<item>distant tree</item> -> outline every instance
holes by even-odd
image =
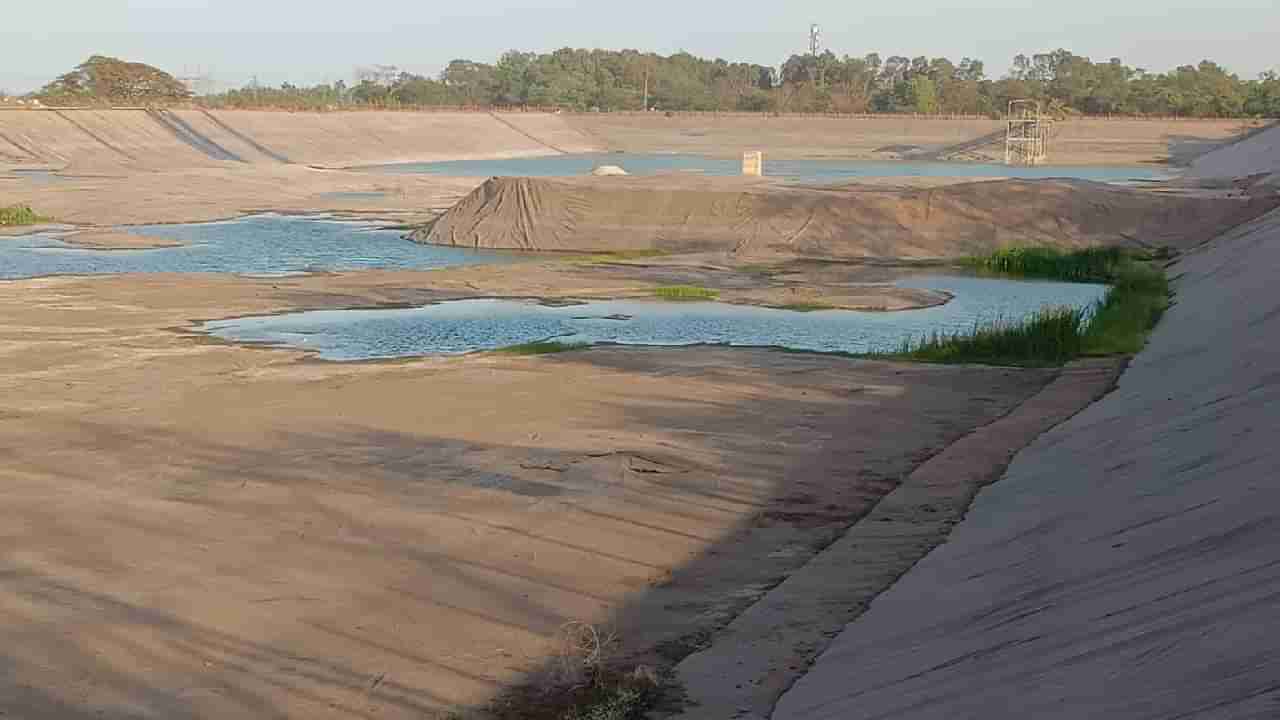
[[[463,59],[452,60],[441,74],[440,80],[455,95],[468,104],[483,105],[492,103],[494,90],[496,86],[494,68],[486,64]]]
[[[922,74],[913,77],[902,85],[903,89],[900,106],[901,109],[924,114],[930,114],[938,112],[938,101],[935,81],[926,75]]]
[[[106,56],[94,55],[71,71],[59,77],[36,93],[36,97],[48,105],[96,104],[169,104],[188,100],[193,95],[186,86],[164,71],[142,63],[128,62]]]
[[[1221,117],[1279,115],[1280,80],[1274,73],[1246,82],[1210,61],[1183,66],[1167,73],[1150,73],[1113,57],[1101,63],[1063,49],[1016,56],[1006,77],[988,79],[983,61],[964,57],[957,63],[945,57],[867,54],[837,57],[832,51],[790,56],[777,68],[723,59],[700,58],[683,51],[667,56],[637,51],[563,48],[545,54],[508,50],[492,65],[465,59],[453,60],[436,79],[404,73],[348,88],[345,84],[272,88],[252,87],[202,98],[200,102],[221,107],[267,106],[322,109],[344,105],[551,105],[577,110],[633,110],[648,107],[666,110],[702,110],[969,113],[999,116],[1011,100],[1036,99],[1051,115],[1110,114]],[[128,91],[91,89],[111,86],[116,71],[101,72],[94,61],[120,62],[92,57],[90,62],[45,88],[53,96],[72,102],[93,102],[103,93],[120,97],[116,102],[149,102]],[[170,88],[181,97],[186,89]],[[148,90],[142,95],[165,95]]]
[[[1280,73],[1271,71],[1262,73],[1257,81],[1250,85],[1245,107],[1245,113],[1257,117],[1280,118]]]

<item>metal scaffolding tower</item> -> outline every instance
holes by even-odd
[[[1052,120],[1042,114],[1039,101],[1017,100],[1009,102],[1006,136],[1006,165],[1039,165],[1047,160]]]

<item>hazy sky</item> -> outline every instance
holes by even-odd
[[[927,0],[511,0],[4,0],[7,18],[21,20],[0,25],[0,88],[15,92],[34,89],[95,53],[147,62],[179,75],[202,69],[224,86],[240,86],[256,75],[263,84],[306,83],[351,78],[355,65],[393,64],[414,72],[433,74],[455,57],[492,61],[505,49],[550,50],[563,46],[641,49],[669,53],[685,49],[693,54],[777,65],[792,53],[805,51],[809,22],[821,24],[825,46],[840,54],[894,54],[981,58],[992,75],[1004,73],[1013,55],[1063,47],[1101,61],[1118,55],[1131,65],[1159,71],[1209,58],[1248,78],[1280,65],[1280,0],[974,0],[975,4]]]

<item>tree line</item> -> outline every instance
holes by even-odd
[[[819,55],[793,55],[779,67],[701,58],[682,52],[667,56],[633,50],[610,51],[566,48],[547,53],[508,51],[493,64],[454,59],[436,78],[409,73],[349,84],[341,82],[311,86],[248,87],[193,99],[206,106],[236,108],[330,109],[347,106],[552,106],[578,111],[656,110],[839,113],[897,113],[1001,115],[1013,99],[1034,99],[1055,116],[1092,115],[1219,117],[1280,117],[1280,76],[1273,72],[1245,80],[1208,60],[1159,74],[1126,65],[1119,57],[1099,63],[1065,50],[1014,57],[1010,71],[1002,78],[989,78],[982,60],[870,55],[840,57],[829,50]],[[151,68],[97,56],[40,92],[45,102],[86,101],[99,85],[110,86],[133,102],[147,102],[146,89],[157,89],[156,103],[192,99]],[[96,83],[98,74],[110,80]]]

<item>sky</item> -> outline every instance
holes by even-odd
[[[0,91],[32,91],[95,53],[149,63],[179,76],[209,74],[221,88],[242,86],[256,77],[262,84],[305,84],[352,79],[356,66],[385,64],[432,76],[455,57],[491,62],[507,49],[549,51],[561,47],[633,48],[667,54],[683,50],[697,55],[779,66],[790,54],[806,52],[809,23],[820,24],[824,46],[839,55],[919,55],[982,58],[991,76],[1004,74],[1013,56],[1064,48],[1100,61],[1118,56],[1131,65],[1158,72],[1209,58],[1248,79],[1280,66],[1280,0],[1225,0],[1210,7],[1211,0],[1023,0],[975,0],[975,4],[928,0],[869,1],[863,0],[171,0],[3,0],[19,8],[20,22],[0,25]]]

